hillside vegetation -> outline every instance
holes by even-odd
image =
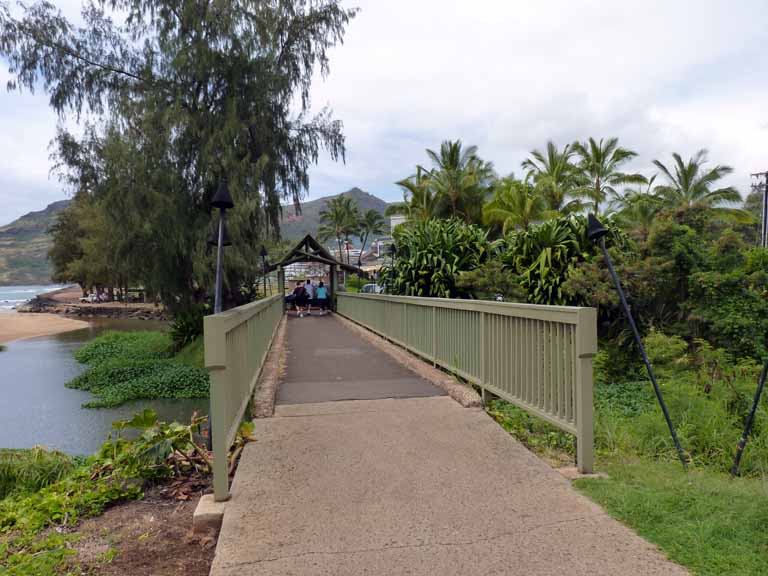
[[[327,208],[329,201],[340,196],[347,197],[356,202],[360,212],[364,213],[372,209],[383,215],[388,205],[385,201],[356,187],[335,196],[329,196],[306,202],[301,204],[301,213],[297,215],[293,206],[284,207],[280,225],[281,237],[287,240],[297,240],[308,234],[316,235],[321,222],[321,212]],[[350,242],[359,246],[359,238],[351,237]]]
[[[0,228],[0,285],[46,284],[51,281],[52,268],[46,254],[53,243],[48,231],[60,212],[69,204],[70,200],[62,200],[51,204],[41,211],[31,212]],[[326,208],[330,200],[339,196],[349,197],[356,202],[363,213],[372,208],[383,215],[388,205],[384,200],[355,187],[338,195],[321,198],[301,204],[301,212],[298,216],[293,206],[284,207],[280,225],[282,238],[290,241],[297,240],[308,234],[316,235],[320,224],[320,212]],[[359,244],[359,239],[351,238],[351,243]]]
[[[52,244],[48,231],[58,214],[70,203],[67,199],[49,204],[44,210],[29,213],[0,228],[0,285],[50,284],[51,270],[47,253]]]

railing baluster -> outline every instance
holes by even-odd
[[[595,309],[380,295],[338,294],[340,313],[401,343],[413,352],[463,376],[578,437],[578,461],[580,470],[590,470],[592,465],[592,375],[591,358],[596,350],[596,316]]]

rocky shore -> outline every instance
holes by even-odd
[[[18,313],[41,313],[54,314],[78,318],[105,318],[151,320],[169,321],[169,317],[163,307],[144,304],[130,304],[126,305],[115,302],[103,303],[85,303],[63,302],[45,295],[41,295],[31,300],[25,304],[17,308]]]

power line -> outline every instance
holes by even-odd
[[[768,248],[768,171],[752,173],[751,177],[759,179],[756,183],[752,184],[752,191],[762,191],[761,222],[761,247]]]

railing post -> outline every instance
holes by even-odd
[[[486,312],[480,312],[480,359],[479,357],[480,365],[480,378],[481,388],[484,394],[486,379],[485,351],[486,341],[485,330],[486,316]]]
[[[576,416],[577,438],[577,468],[582,473],[592,473],[594,460],[594,428],[593,405],[593,372],[592,359],[597,351],[597,317],[595,308],[580,308],[577,313],[575,370],[576,376]]]
[[[229,424],[227,417],[225,404],[228,385],[227,376],[227,364],[226,333],[216,316],[209,316],[204,319],[204,345],[205,365],[209,373],[210,384],[209,393],[209,405],[210,431],[214,456],[213,469],[214,497],[216,501],[223,501],[229,498],[227,459],[228,448],[227,443],[227,435]]]
[[[432,354],[433,364],[436,368],[437,364],[437,351],[436,347],[437,337],[436,318],[436,314],[437,306],[432,305]]]
[[[212,440],[213,452],[213,484],[215,501],[225,501],[229,499],[228,457],[229,448],[227,444],[227,427],[229,423],[226,417],[225,397],[228,386],[227,372],[226,368],[209,368],[210,386],[210,413],[213,425],[213,436]]]

